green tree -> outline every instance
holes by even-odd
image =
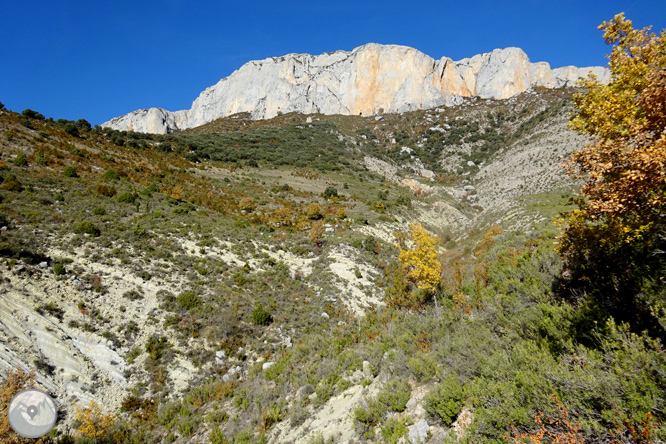
[[[26,117],[35,119],[39,120],[43,120],[46,118],[40,113],[35,111],[28,108],[22,111],[22,115]]]
[[[79,136],[79,134],[77,126],[73,123],[66,123],[64,127],[64,131],[68,134],[72,136],[77,137]]]

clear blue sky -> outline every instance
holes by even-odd
[[[32,0],[6,2],[0,13],[0,101],[16,112],[30,107],[49,117],[72,119],[86,118],[94,125],[137,109],[155,106],[173,110],[187,109],[202,90],[230,74],[247,61],[294,53],[318,54],[338,50],[349,50],[369,42],[411,46],[437,59],[446,56],[456,60],[498,48],[513,46],[521,47],[532,61],[548,61],[552,67],[605,65],[607,49],[597,25],[623,10],[636,28],[651,25],[656,32],[666,27],[666,0],[617,0],[395,1],[336,0],[327,2],[307,1],[216,1],[174,0],[56,1]]]

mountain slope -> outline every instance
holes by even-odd
[[[554,392],[590,441],[611,441],[611,433],[630,433],[608,412],[626,412],[630,427],[655,427],[643,413],[652,411],[661,424],[664,355],[660,348],[617,327],[604,327],[602,349],[587,346],[592,324],[601,320],[556,298],[553,288],[561,264],[553,249],[552,219],[565,205],[576,185],[560,175],[559,158],[586,143],[567,128],[573,90],[537,88],[505,100],[466,98],[454,106],[372,116],[287,113],[268,120],[253,120],[247,113],[221,118],[197,128],[163,136],[80,127],[78,137],[64,131],[67,124],[0,111],[0,228],[0,324],[0,372],[5,375],[14,368],[36,369],[39,385],[57,395],[62,435],[78,430],[74,401],[96,400],[119,417],[104,442],[164,442],[175,443],[397,442],[401,437],[416,442],[467,439],[471,442],[497,442],[518,432],[534,432],[537,411],[559,418]],[[385,304],[400,287],[397,232],[408,233],[410,224],[419,222],[440,241],[439,256],[443,264],[442,286],[433,299],[410,310]]]

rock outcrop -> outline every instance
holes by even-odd
[[[499,49],[455,62],[447,57],[436,60],[413,48],[395,45],[366,44],[350,52],[340,51],[318,55],[294,54],[247,63],[230,75],[202,92],[189,110],[170,112],[160,108],[142,109],[106,122],[101,126],[141,132],[163,133],[199,126],[218,118],[249,111],[255,119],[271,118],[281,113],[294,112],[353,115],[358,114],[368,115],[383,112],[402,112],[458,103],[461,97],[478,96],[483,98],[506,99],[536,86],[551,88],[571,86],[579,79],[593,71],[603,83],[609,79],[608,69],[600,67],[577,68],[572,66],[553,69],[545,62],[532,63],[520,48]]]

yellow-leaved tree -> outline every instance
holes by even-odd
[[[400,289],[398,293],[390,295],[389,303],[401,306],[414,306],[422,303],[433,294],[440,284],[442,267],[437,250],[439,239],[430,235],[421,225],[422,224],[410,224],[412,248],[408,248],[403,241],[399,247],[400,251],[399,258],[402,269],[398,275],[394,276],[394,289]],[[411,290],[419,289],[408,294],[411,285]]]
[[[79,424],[77,431],[79,436],[91,439],[97,439],[105,437],[115,422],[115,415],[104,412],[99,404],[93,399],[87,404],[74,403],[75,416]]]
[[[655,302],[655,291],[645,291],[649,284],[659,280],[665,265],[662,253],[666,246],[666,32],[655,34],[646,29],[638,30],[621,13],[601,25],[606,43],[612,46],[609,64],[611,78],[609,84],[602,84],[592,77],[581,83],[587,90],[574,98],[578,111],[570,124],[572,128],[593,138],[591,143],[571,156],[565,165],[570,175],[584,180],[577,206],[563,221],[563,231],[558,248],[565,261],[569,286],[578,288],[594,296],[616,315],[636,317],[649,312],[649,306]]]

